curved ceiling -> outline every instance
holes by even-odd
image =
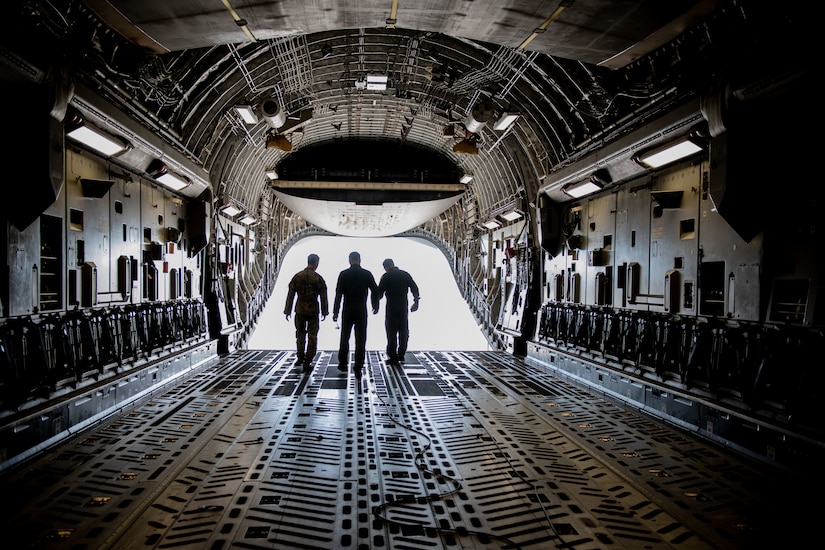
[[[302,148],[285,158],[271,174],[275,195],[288,209],[299,214],[307,221],[318,227],[339,235],[350,236],[375,237],[396,235],[415,228],[434,218],[454,205],[465,191],[466,186],[455,166],[447,159],[433,150],[426,150],[409,143],[402,145],[386,140],[351,139],[332,141]]]
[[[137,43],[159,54],[221,45],[270,40],[345,29],[394,28],[435,33],[543,53],[593,64],[607,63],[619,66],[671,39],[688,25],[705,16],[718,4],[718,0],[428,0],[373,0],[314,2],[303,0],[276,0],[262,1],[234,0],[191,0],[186,2],[111,0],[85,0],[87,4],[114,28]],[[552,32],[545,32],[552,21]]]
[[[11,38],[18,43],[34,40],[28,31],[32,21],[52,35],[49,47],[40,37],[31,53],[33,64],[55,64],[54,50],[74,78],[141,122],[202,172],[216,198],[266,221],[278,199],[267,173],[304,146],[373,138],[432,150],[453,162],[458,172],[474,176],[464,195],[465,209],[479,221],[510,206],[535,201],[548,176],[648,122],[657,115],[718,88],[719,73],[733,79],[748,70],[730,61],[754,56],[733,32],[740,20],[768,20],[759,2],[649,0],[645,1],[583,0],[436,0],[244,1],[88,0],[84,3],[29,2],[39,8],[17,14],[24,23]],[[265,102],[288,115],[281,125],[267,123]],[[257,111],[257,122],[245,123],[234,107],[247,104]],[[508,129],[495,129],[494,123],[504,112],[520,115]],[[368,75],[386,78],[386,88],[368,85]],[[761,63],[780,52],[760,52]],[[197,195],[202,189],[194,186],[180,194]],[[286,147],[271,146],[275,135]]]

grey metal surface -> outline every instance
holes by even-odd
[[[718,3],[714,0],[642,0],[580,0],[560,3],[543,0],[476,0],[472,2],[436,0],[395,2],[384,0],[370,0],[326,2],[304,2],[299,0],[214,2],[201,0],[182,2],[151,0],[132,2],[125,0],[86,0],[87,4],[110,24],[135,41],[158,52],[174,51],[255,40],[264,40],[345,28],[401,28],[431,31],[516,47],[531,38],[528,49],[599,64],[621,54],[631,58],[656,46],[658,42],[650,36],[656,33],[669,38],[678,33],[687,22],[710,11]],[[559,18],[552,32],[537,31],[550,16]],[[625,53],[632,46],[636,51]]]
[[[338,371],[333,351],[320,351],[314,372],[305,377],[294,365],[294,353],[278,351],[237,351],[175,386],[55,452],[0,478],[3,494],[2,533],[22,547],[75,548],[382,548],[426,549],[453,548],[737,548],[794,547],[794,540],[809,535],[806,510],[778,475],[597,396],[590,395],[535,366],[501,352],[412,352],[400,369],[385,365],[380,352],[369,351],[365,375],[360,382]]]
[[[298,132],[285,132],[296,151],[313,144],[363,138],[415,144],[437,151],[475,178],[468,188],[484,219],[517,197],[536,198],[538,185],[551,185],[547,177],[583,154],[593,138],[607,142],[626,132],[629,119],[641,123],[641,111],[657,112],[678,98],[678,103],[708,88],[691,67],[710,63],[725,56],[712,54],[707,61],[693,61],[713,46],[740,42],[728,15],[741,14],[749,22],[772,20],[767,36],[785,45],[777,27],[784,15],[714,0],[582,0],[558,2],[531,0],[305,2],[293,0],[247,2],[86,0],[88,8],[62,12],[49,2],[21,13],[25,25],[35,23],[35,30],[13,41],[36,70],[46,71],[52,61],[47,48],[26,47],[30,40],[42,45],[40,34],[77,35],[67,56],[89,62],[89,74],[73,74],[79,87],[71,103],[92,121],[121,136],[125,127],[133,148],[118,159],[141,174],[158,151],[166,149],[163,160],[194,182],[180,193],[196,199],[210,180],[215,194],[264,220],[284,215],[268,201],[272,192],[265,174],[290,155],[284,150],[266,147],[269,124],[246,125],[239,119],[233,106],[276,100],[291,114],[311,112],[311,120]],[[480,154],[455,153],[454,147],[467,139],[462,122],[484,98],[493,100],[495,117],[514,110],[523,116],[509,131],[494,131],[491,124],[473,136]],[[111,116],[96,104],[105,102],[91,90],[101,90],[130,117]],[[364,90],[366,74],[386,75],[390,80],[387,90]],[[736,60],[710,70],[737,82]],[[160,135],[187,158],[182,159],[156,142]],[[140,119],[150,131],[131,128]],[[723,15],[718,31],[713,12]]]

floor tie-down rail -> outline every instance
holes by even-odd
[[[4,495],[3,534],[23,547],[119,549],[295,549],[362,549],[739,548],[790,547],[814,530],[804,519],[817,514],[794,497],[794,486],[765,469],[609,401],[587,393],[518,358],[500,352],[410,352],[401,368],[385,365],[382,353],[369,351],[363,379],[338,371],[334,352],[320,351],[312,374],[302,374],[291,351],[238,351],[54,452],[0,478]]]

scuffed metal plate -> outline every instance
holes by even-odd
[[[435,32],[517,48],[531,37],[526,49],[591,63],[599,63],[623,54],[631,60],[677,34],[697,17],[715,7],[719,0],[620,0],[580,0],[560,3],[543,0],[476,0],[472,2],[436,0],[399,3],[395,12],[387,0],[368,0],[333,2],[307,2],[303,0],[289,0],[254,2],[232,1],[223,2],[205,1],[169,2],[165,0],[86,0],[87,4],[109,24],[137,43],[160,53],[256,40],[266,40],[338,29],[390,27]]]
[[[810,514],[779,477],[769,476],[758,467],[717,448],[553,377],[549,372],[502,352],[413,352],[401,368],[385,365],[383,354],[370,350],[362,381],[336,369],[333,351],[321,351],[309,376],[294,367],[294,353],[238,351],[197,372],[173,388],[0,480],[6,498],[1,523],[4,534],[22,547],[46,545],[50,548],[197,548],[340,549],[351,548],[460,549],[634,548],[667,549],[746,548],[762,544],[793,547],[796,538],[808,536]]]

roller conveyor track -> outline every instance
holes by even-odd
[[[313,373],[303,376],[291,351],[237,351],[200,370],[99,427],[0,478],[4,497],[3,532],[7,540],[19,540],[18,547],[150,549],[296,549],[402,549],[791,548],[814,531],[807,519],[822,513],[795,498],[795,486],[785,476],[582,390],[523,360],[501,352],[413,352],[401,368],[385,365],[382,353],[370,351],[362,380],[338,371],[334,352],[319,352]]]

